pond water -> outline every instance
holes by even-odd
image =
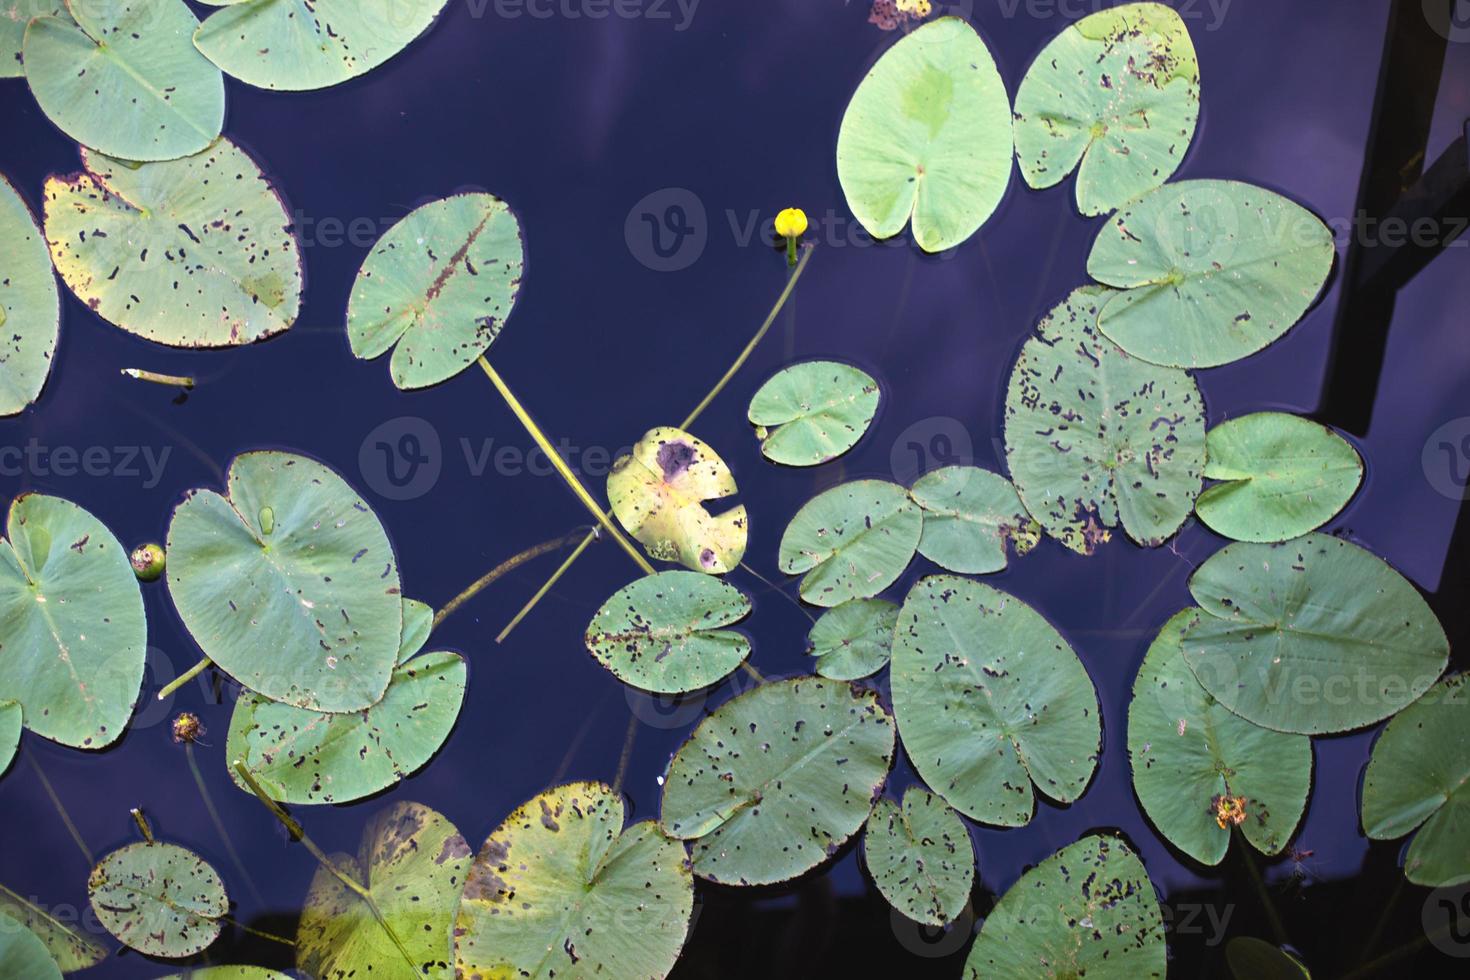
[[[253,153],[283,193],[302,233],[308,286],[299,323],[277,340],[230,352],[184,352],[151,345],[101,321],[65,291],[63,335],[46,393],[32,411],[0,422],[0,446],[25,448],[0,474],[5,497],[32,489],[67,496],[98,515],[126,544],[163,538],[172,508],[191,487],[217,486],[232,455],[248,448],[284,448],[323,459],[365,493],[394,538],[407,594],[440,605],[501,559],[588,521],[478,370],[420,393],[395,390],[382,364],[351,357],[342,322],[352,278],[376,235],[416,205],[461,189],[486,189],[512,203],[528,231],[527,270],[521,300],[490,358],[599,493],[609,459],[652,425],[678,423],[745,344],[781,288],[787,269],[760,225],[791,204],[813,217],[811,264],[777,327],[693,430],[731,464],[752,517],[748,562],[787,596],[741,570],[731,578],[755,599],[753,662],[768,678],[806,672],[806,621],[774,562],[784,524],[814,492],[852,477],[909,480],[924,468],[958,460],[1003,470],[1002,401],[1011,363],[1039,317],[1084,279],[1095,223],[1074,213],[1069,182],[1039,194],[1013,178],[1007,199],[980,234],[949,255],[923,256],[907,238],[872,244],[848,215],[832,160],[839,119],[855,83],[894,37],[869,24],[866,0],[634,1],[601,18],[598,3],[452,0],[439,23],[398,59],[349,84],[313,94],[269,94],[229,80],[226,132]],[[615,778],[630,717],[639,717],[624,780],[635,818],[656,814],[662,768],[702,712],[750,686],[743,675],[676,709],[633,696],[586,654],[580,637],[594,610],[636,570],[614,545],[595,546],[503,645],[493,636],[556,564],[544,557],[506,577],[444,623],[432,645],[464,650],[472,667],[467,705],[449,744],[426,770],[370,802],[295,812],[326,850],[352,850],[368,817],[391,800],[414,799],[445,813],[476,846],[513,808],[556,780]],[[153,650],[141,713],[120,745],[95,756],[32,738],[0,786],[0,881],[61,913],[85,911],[87,868],[30,763],[40,766],[95,855],[136,839],[128,808],[144,807],[159,835],[208,856],[230,881],[240,921],[288,935],[316,865],[224,771],[229,692],[191,683],[161,707],[151,693],[199,657],[160,584],[144,588]],[[1104,712],[1104,755],[1087,794],[1068,808],[1045,803],[1022,830],[977,829],[980,914],[1030,866],[1091,829],[1118,828],[1136,845],[1175,922],[1170,942],[1177,976],[1224,975],[1223,937],[1270,934],[1237,849],[1215,870],[1187,859],[1151,830],[1131,789],[1124,730],[1128,693],[1149,638],[1187,600],[1186,575],[1223,541],[1194,522],[1167,547],[1145,552],[1120,538],[1086,560],[1049,541],[990,582],[1030,602],[1067,636],[1095,681]],[[1179,176],[1244,178],[1293,197],[1339,228],[1353,213],[1388,0],[1180,0],[1200,56],[1204,103],[1198,135]],[[1430,593],[1437,591],[1459,503],[1452,473],[1420,461],[1431,432],[1470,413],[1464,334],[1470,290],[1465,248],[1453,248],[1401,295],[1372,429],[1355,443],[1369,464],[1365,487],[1329,528],[1347,531]],[[700,885],[698,922],[676,976],[838,976],[850,970],[958,977],[965,944],[894,924],[851,848],[790,887],[744,891]],[[1303,858],[1263,863],[1289,936],[1321,976],[1342,971],[1394,892],[1399,843],[1369,845],[1358,829],[1357,789],[1372,733],[1316,740],[1314,793],[1295,843]],[[838,462],[808,471],[777,468],[762,459],[743,412],[753,390],[780,365],[815,355],[850,360],[880,379],[884,407],[864,441]],[[1197,373],[1211,423],[1267,407],[1309,413],[1317,407],[1341,282],[1336,275],[1322,301],[1280,343],[1235,365]],[[0,83],[0,168],[37,210],[44,176],[77,168],[76,147],[42,117],[19,80]],[[986,38],[1012,94],[1037,50],[1092,3],[962,0],[960,7]],[[210,733],[197,748],[202,774],[255,885],[240,884],[166,722],[183,709],[198,712]],[[1452,139],[1470,110],[1470,45],[1452,43],[1430,157]],[[1388,913],[1379,952],[1416,938],[1425,890],[1408,886]],[[228,929],[212,960],[289,966],[288,950]],[[198,376],[187,399],[119,376],[122,366]],[[168,971],[138,954],[123,954],[86,974],[100,978],[152,977]],[[1421,973],[1454,962],[1429,948],[1414,962]],[[889,595],[933,569],[920,559]],[[66,464],[93,447],[91,473]],[[890,787],[914,781],[901,758]]]

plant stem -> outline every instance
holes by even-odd
[[[178,677],[163,687],[157,695],[157,700],[162,701],[212,666],[213,662],[206,656]]]
[[[812,254],[812,245],[804,245],[802,254],[791,273],[785,286],[761,326],[729,368],[708,393],[684,419],[678,428],[687,430],[717,396],[745,363],[769,330],[790,297]],[[519,623],[554,585],[587,546],[594,540],[595,531],[586,537],[579,546],[561,565],[496,638],[497,643],[502,642]],[[489,370],[483,357],[479,361]],[[512,404],[513,411],[518,407]]]
[[[1443,937],[1450,935],[1455,924],[1452,919],[1433,932],[1419,937],[1402,946],[1396,948],[1342,975],[1341,980],[1359,980],[1374,975],[1384,968],[1419,951],[1425,946]]]
[[[612,788],[614,795],[620,793],[629,763],[638,727],[638,719],[636,714],[630,714],[629,722],[627,728],[617,771]]]
[[[131,378],[162,385],[191,389],[195,386],[195,379],[190,376],[177,376],[164,374],[143,369],[129,368],[123,368],[120,373]]]
[[[343,885],[362,899],[412,969],[417,973],[418,968],[401,941],[391,927],[367,888],[346,873],[308,837],[300,824],[278,803],[267,794],[243,761],[236,760],[232,766],[257,797],[283,825],[294,840],[303,844],[322,867],[334,876]]]
[[[87,860],[89,867],[95,865],[95,858],[45,774],[30,752],[26,752],[26,759],[36,774],[45,791],[77,846]]]
[[[145,816],[140,808],[135,807],[130,810],[130,813],[146,842],[151,844],[155,842],[154,834]]]
[[[1383,905],[1380,913],[1368,938],[1360,948],[1357,959],[1361,961],[1374,951],[1401,896],[1405,886],[1406,878],[1399,874],[1394,888],[1388,900]]]
[[[568,466],[561,456],[500,376],[482,355],[478,363],[521,423],[546,455],[554,467],[578,498],[588,510],[629,555],[645,574],[654,574],[654,569],[632,543],[622,534]]]
[[[434,615],[431,629],[437,628],[448,616],[492,583],[530,560],[573,543],[584,533],[580,528],[575,531],[541,543],[528,548],[497,565],[449,601]]]
[[[229,916],[223,916],[220,920],[230,924],[248,934],[287,946],[295,948],[298,944],[293,940],[282,937],[269,932],[251,927]]]
[[[1286,931],[1253,857],[1250,846],[1243,833],[1237,827],[1232,829],[1232,837],[1240,857],[1240,861],[1244,864],[1257,895],[1277,945],[1287,945],[1289,941]]]
[[[201,798],[212,821],[215,829],[236,869],[245,881],[257,903],[263,905],[264,901],[253,879],[237,852],[208,790],[193,751],[193,743],[185,741],[184,746],[188,765]]]

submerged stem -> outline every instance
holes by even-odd
[[[433,617],[431,629],[436,628],[453,612],[495,581],[527,562],[546,553],[560,549],[578,540],[584,532],[580,529],[530,547],[502,562],[486,573],[444,605]]]
[[[745,363],[769,330],[790,297],[812,254],[812,246],[802,246],[802,255],[792,271],[784,288],[758,330],[721,378],[680,424],[679,428],[687,430],[717,396]],[[594,539],[595,531],[587,536],[495,639],[497,643],[502,642],[519,623],[554,585],[581,553]],[[489,367],[482,356],[480,363],[489,371]],[[516,404],[512,404],[512,409],[520,413]],[[552,457],[559,461],[559,456]]]
[[[157,700],[161,701],[198,676],[213,665],[213,661],[209,657],[204,657],[200,661],[162,688],[157,695]]]
[[[1249,844],[1243,833],[1237,827],[1232,829],[1232,837],[1239,855],[1239,859],[1245,866],[1266,917],[1274,939],[1277,945],[1286,946],[1289,941],[1282,921],[1257,866]]]
[[[298,945],[295,941],[272,933],[249,926],[229,916],[222,916],[220,920],[230,924],[248,934],[294,948]]]
[[[257,903],[263,905],[264,901],[254,881],[235,848],[209,792],[195,757],[192,742],[186,741],[184,745],[188,765],[201,798],[216,830],[234,866],[245,881]]]
[[[652,574],[654,569],[637,549],[616,527],[609,516],[585,488],[561,456],[500,376],[482,355],[478,363],[507,404],[573,492],[588,510],[629,555],[645,574]]]
[[[621,790],[629,763],[638,728],[638,719],[636,714],[630,714],[629,721],[615,778],[612,788],[614,795],[619,794]]]
[[[26,752],[26,759],[36,774],[46,793],[74,841],[86,859],[89,866],[95,865],[96,861],[91,851],[41,767],[35,760],[30,752]]]

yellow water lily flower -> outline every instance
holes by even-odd
[[[775,231],[781,238],[792,239],[800,236],[808,229],[808,220],[803,210],[796,208],[787,208],[778,213],[775,220]]]
[[[1231,826],[1237,826],[1244,822],[1247,816],[1246,804],[1248,800],[1242,796],[1219,795],[1212,800],[1217,825],[1222,829],[1226,829]]]

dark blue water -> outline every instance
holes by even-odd
[[[776,582],[775,546],[788,519],[815,491],[856,476],[909,480],[924,467],[958,460],[1001,469],[1002,397],[1011,362],[1038,317],[1084,279],[1095,224],[1074,215],[1070,185],[1037,194],[1019,182],[982,233],[949,256],[925,257],[908,243],[867,243],[846,213],[833,162],[837,125],[853,86],[893,37],[867,23],[867,0],[773,0],[644,6],[641,18],[509,15],[523,6],[452,0],[439,25],[386,68],[325,93],[273,95],[228,82],[227,133],[255,154],[295,211],[306,247],[307,291],[299,323],[279,340],[232,352],[181,352],[151,345],[102,322],[67,294],[55,370],[38,406],[0,424],[0,446],[38,446],[33,461],[0,477],[5,498],[26,489],[61,494],[92,510],[128,544],[163,538],[172,508],[190,487],[217,485],[233,453],[269,446],[323,459],[367,493],[394,539],[407,593],[439,605],[501,559],[588,521],[478,370],[426,392],[397,392],[384,364],[355,361],[341,325],[352,278],[376,234],[419,203],[470,187],[491,190],[517,208],[528,234],[527,275],[519,304],[490,358],[599,493],[608,458],[655,424],[677,424],[744,345],[784,283],[785,263],[752,226],[795,204],[813,216],[816,251],[787,315],[694,430],[731,464],[753,519],[748,562]],[[509,576],[445,623],[430,645],[464,650],[473,668],[466,709],[447,747],[427,770],[375,801],[296,813],[326,849],[353,849],[366,819],[390,799],[415,799],[446,813],[475,845],[515,806],[559,779],[614,779],[631,713],[641,715],[625,783],[637,817],[656,815],[659,774],[703,707],[671,713],[627,694],[582,648],[581,633],[600,602],[637,573],[614,545],[598,544],[503,646],[492,638],[557,561],[545,557]],[[0,881],[63,914],[84,912],[88,865],[56,816],[30,761],[40,764],[96,855],[136,839],[128,808],[144,807],[160,836],[199,850],[225,873],[241,920],[288,934],[316,864],[226,777],[223,754],[230,706],[191,684],[161,711],[151,692],[199,657],[160,584],[144,588],[155,655],[139,721],[114,750],[89,756],[30,737],[0,788]],[[1029,866],[1093,828],[1120,828],[1138,848],[1176,923],[1171,942],[1177,976],[1223,975],[1223,936],[1269,933],[1236,851],[1217,870],[1193,864],[1153,833],[1131,791],[1124,734],[1128,689],[1152,633],[1187,600],[1186,575],[1223,541],[1192,525],[1170,547],[1145,552],[1119,539],[1088,561],[1049,542],[992,582],[1032,603],[1070,638],[1103,699],[1106,747],[1091,789],[1072,807],[1043,804],[1026,829],[978,830],[980,915]],[[1246,178],[1290,195],[1339,227],[1352,216],[1388,0],[1183,2],[1202,65],[1205,110],[1182,176]],[[1452,249],[1401,296],[1372,429],[1358,444],[1370,467],[1364,490],[1335,522],[1430,592],[1437,590],[1459,501],[1452,473],[1421,461],[1430,433],[1470,413],[1463,327],[1470,294],[1464,248]],[[891,921],[852,850],[785,890],[700,889],[700,916],[680,970],[684,976],[821,976],[854,966],[957,977],[964,943],[925,940]],[[1357,829],[1357,786],[1372,733],[1317,740],[1315,790],[1295,844],[1311,857],[1266,864],[1289,935],[1322,977],[1338,973],[1378,918],[1397,879],[1397,844],[1370,846]],[[880,378],[884,408],[864,442],[839,462],[816,470],[782,470],[762,461],[743,412],[753,389],[791,358],[846,358]],[[1318,401],[1340,281],[1285,339],[1245,362],[1199,374],[1212,422],[1268,407],[1311,413]],[[76,169],[76,148],[41,116],[20,81],[0,82],[0,168],[36,208],[45,175]],[[1090,4],[975,0],[962,6],[989,42],[1012,94],[1035,52]],[[753,662],[769,677],[804,672],[806,620],[793,603],[742,571],[732,579],[755,598]],[[211,732],[197,757],[262,899],[237,879],[165,722],[180,709],[197,710]],[[1451,44],[1432,157],[1470,111],[1470,46]],[[433,458],[408,499],[388,482],[376,442],[413,432]],[[1416,937],[1425,890],[1409,887],[1388,912],[1380,952]],[[289,965],[281,949],[228,930],[213,960]],[[128,365],[199,377],[187,400],[119,376]],[[164,967],[127,953],[88,974],[102,978],[159,976]],[[64,449],[104,448],[108,475],[66,473]],[[661,258],[649,233],[680,202],[693,236],[663,230]],[[1421,972],[1455,962],[1429,950],[1414,961]],[[747,684],[731,682],[708,695],[712,708]],[[893,595],[931,568],[918,560]],[[913,778],[901,761],[894,788]]]

